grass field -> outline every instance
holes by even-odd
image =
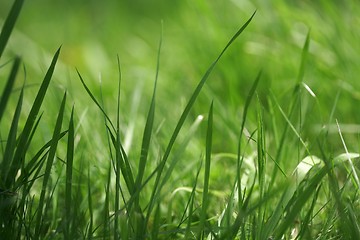
[[[6,239],[360,239],[359,213],[360,209],[359,187],[360,115],[357,108],[360,101],[360,28],[360,5],[352,0],[339,2],[317,1],[200,1],[114,1],[56,1],[51,4],[44,0],[0,2],[0,124],[0,236]]]

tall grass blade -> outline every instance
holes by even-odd
[[[235,34],[230,40],[215,60],[210,66],[198,84],[186,106],[174,130],[169,142],[167,146],[163,157],[160,163],[158,168],[156,169],[157,173],[155,182],[153,190],[151,195],[148,209],[145,222],[145,227],[148,222],[153,208],[155,203],[156,197],[155,195],[157,195],[161,189],[158,189],[159,184],[162,173],[176,139],[188,115],[200,92],[205,83],[209,77],[214,68],[223,55],[229,47],[239,36],[246,28],[249,24],[253,18],[256,12],[254,12],[250,18],[245,23]]]
[[[157,56],[157,62],[155,80],[151,102],[149,111],[147,117],[146,124],[144,130],[142,142],[141,153],[139,164],[138,172],[136,180],[135,185],[137,189],[141,186],[147,160],[149,149],[152,132],[154,121],[155,109],[156,91],[159,71],[160,63],[160,55],[162,44],[162,32],[159,44]]]
[[[212,145],[213,123],[213,100],[211,103],[209,112],[208,117],[208,122],[206,140],[206,147],[205,166],[204,183],[202,199],[202,206],[200,214],[200,216],[199,233],[197,238],[200,239],[204,238],[206,233],[205,228],[205,224],[207,212],[209,204],[209,181],[210,175],[211,159]]]
[[[2,185],[4,184],[7,178],[9,168],[10,168],[16,146],[16,137],[17,131],[23,100],[23,89],[22,89],[20,94],[15,112],[13,117],[11,126],[9,132],[6,145],[5,150],[1,164],[1,177],[0,186],[3,187]]]
[[[241,151],[242,147],[241,148],[242,137],[245,126],[248,110],[249,107],[252,99],[255,93],[255,91],[260,80],[261,75],[261,71],[260,71],[257,76],[247,96],[243,112],[243,114],[241,126],[239,134],[238,142],[237,157],[237,174],[238,194],[238,200],[239,198],[238,205],[238,210],[240,211],[242,207],[240,199],[242,199],[240,185],[241,187],[241,177],[240,175],[242,163]]]
[[[2,56],[3,52],[5,48],[9,38],[14,27],[17,19],[21,10],[24,0],[15,0],[9,13],[4,23],[2,30],[0,34],[0,59]]]
[[[13,162],[10,169],[6,182],[6,186],[8,187],[12,186],[15,180],[16,173],[17,173],[24,160],[25,153],[27,149],[29,142],[29,138],[41,106],[43,101],[51,79],[53,74],[58,57],[60,53],[60,47],[55,54],[38,92],[31,109],[26,122],[24,128],[18,141],[17,148],[15,152]]]
[[[195,197],[196,190],[197,186],[198,179],[202,165],[202,162],[201,162],[199,167],[195,178],[194,183],[190,196],[189,200],[188,213],[187,226],[185,232],[185,239],[190,239],[190,236],[192,236],[191,226],[193,222],[194,207]]]
[[[93,238],[93,208],[92,197],[91,184],[92,186],[91,179],[90,170],[90,166],[88,166],[88,177],[87,175],[88,181],[87,187],[88,193],[88,200],[89,218],[89,224],[87,232],[87,239],[90,240]]]
[[[73,118],[74,112],[74,108],[73,106],[72,110],[69,123],[68,137],[67,150],[66,171],[66,175],[65,196],[65,222],[64,237],[65,239],[69,239],[74,238],[72,237],[70,228],[72,223],[72,217],[71,219],[72,213],[71,215],[73,209],[72,208],[72,186],[73,170],[74,148],[74,123]]]
[[[8,79],[6,83],[5,87],[2,93],[0,101],[0,122],[1,122],[3,115],[4,112],[11,93],[12,91],[13,86],[16,79],[16,75],[17,75],[20,64],[21,61],[19,57],[16,57],[12,68]]]
[[[142,184],[142,180],[145,172],[145,168],[148,156],[149,149],[152,132],[154,121],[155,113],[155,109],[156,91],[160,65],[160,56],[162,44],[162,31],[160,39],[157,56],[157,64],[156,69],[155,80],[151,102],[149,111],[147,117],[146,124],[144,130],[141,149],[141,153],[140,157],[137,177],[135,183],[135,191],[140,188]],[[142,215],[142,211],[140,207],[139,200],[139,194],[136,195],[135,202],[135,211]],[[144,230],[144,226],[141,226],[145,223],[140,223],[140,229]],[[145,232],[141,233],[138,231],[137,238],[142,237],[138,234],[145,234]]]
[[[56,123],[52,139],[46,164],[41,191],[35,225],[35,233],[34,235],[35,239],[39,239],[41,236],[41,232],[44,210],[45,202],[46,198],[45,197],[46,191],[50,177],[51,170],[55,157],[59,138],[61,133],[61,129],[64,113],[66,98],[66,93],[65,93],[61,104]]]

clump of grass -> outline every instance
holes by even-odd
[[[0,162],[0,236],[9,239],[41,239],[45,238],[68,239],[166,239],[170,238],[203,239],[326,239],[333,238],[360,239],[359,214],[359,184],[357,163],[359,159],[359,153],[349,152],[338,123],[339,133],[345,152],[335,157],[326,151],[326,132],[319,136],[318,145],[322,156],[315,156],[303,136],[304,112],[308,114],[302,87],[309,93],[311,89],[303,82],[310,43],[310,33],[306,37],[301,57],[301,61],[292,97],[285,110],[275,94],[260,96],[257,89],[262,77],[261,71],[255,78],[246,98],[238,130],[236,154],[229,154],[233,159],[231,185],[219,190],[213,188],[212,175],[215,163],[214,140],[217,136],[214,127],[222,123],[216,117],[217,107],[223,107],[215,100],[211,100],[207,111],[205,134],[202,145],[205,154],[198,159],[191,159],[184,163],[194,169],[183,173],[189,186],[171,187],[172,193],[167,192],[165,186],[173,184],[172,177],[185,157],[185,152],[196,131],[200,130],[203,117],[197,119],[182,142],[177,144],[191,112],[211,74],[229,48],[254,19],[255,12],[235,34],[208,68],[187,101],[167,144],[156,150],[155,141],[155,125],[159,103],[157,96],[158,77],[160,73],[162,36],[159,43],[154,85],[143,130],[139,158],[124,150],[121,116],[121,98],[122,76],[120,60],[118,56],[118,83],[114,122],[104,106],[103,95],[99,101],[78,70],[78,76],[92,104],[98,108],[104,121],[104,133],[107,146],[101,154],[108,156],[108,162],[103,163],[104,179],[93,172],[91,150],[79,146],[81,120],[77,123],[75,106],[67,115],[67,92],[63,95],[52,134],[38,149],[33,149],[34,136],[39,133],[39,127],[43,122],[41,110],[60,54],[60,47],[55,53],[22,126],[20,122],[25,92],[25,86],[16,97],[13,90],[21,62],[20,58],[15,56],[12,67],[0,100],[0,122],[5,121],[3,116],[8,114],[7,103],[14,98],[17,102],[2,150],[2,158]],[[16,0],[0,33],[0,59],[24,1]],[[260,98],[266,98],[268,112]],[[278,122],[283,122],[285,127],[277,128]],[[58,146],[64,146],[65,151]]]

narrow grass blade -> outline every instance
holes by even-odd
[[[355,184],[358,190],[360,187],[360,181],[354,166],[353,161],[352,161],[348,150],[346,144],[342,135],[340,127],[338,122],[336,119],[336,124],[338,128],[339,135],[345,151],[348,158],[347,159],[351,167],[352,174],[355,182]]]
[[[305,149],[308,155],[311,155],[310,151],[309,151],[308,147],[302,138],[300,134],[295,127],[291,122],[291,121],[286,114],[280,105],[277,101],[274,95],[274,100],[280,112],[284,118],[290,128],[298,138],[301,143]]]
[[[156,208],[155,213],[153,225],[151,235],[152,239],[158,239],[158,237],[160,226],[161,214],[160,203],[159,203]]]
[[[145,223],[145,227],[147,224],[151,213],[154,206],[156,197],[155,197],[161,189],[158,189],[159,184],[162,173],[176,139],[188,115],[200,92],[205,83],[216,65],[228,48],[239,36],[246,28],[249,24],[253,18],[256,12],[254,12],[247,22],[240,28],[230,40],[215,60],[210,66],[198,84],[186,106],[174,130],[158,168],[156,170],[157,174],[149,205]]]
[[[96,99],[95,97],[90,90],[83,79],[79,71],[77,70],[76,70],[81,82],[83,85],[86,91],[94,103],[96,104],[103,114],[108,122],[109,122],[111,126],[113,131],[115,131],[115,128],[112,122],[101,105],[100,104]]]
[[[144,130],[142,142],[141,153],[139,164],[138,172],[135,185],[137,189],[141,186],[147,160],[150,143],[152,132],[154,120],[155,111],[155,107],[156,91],[159,71],[160,63],[160,55],[162,44],[162,33],[161,36],[158,49],[157,59],[157,63],[155,79],[154,88],[149,111],[147,117],[146,124]]]
[[[89,218],[89,224],[87,232],[87,239],[90,240],[93,238],[93,208],[92,197],[91,184],[92,186],[91,179],[90,170],[90,166],[88,166],[88,177],[87,175],[88,181],[87,187],[88,193],[88,200]]]
[[[70,233],[71,233],[70,228],[72,220],[71,216],[72,216],[72,191],[73,164],[74,154],[74,125],[73,118],[74,112],[74,108],[73,106],[72,110],[69,123],[68,137],[67,150],[66,171],[66,175],[65,196],[65,222],[64,237],[65,239],[69,239],[73,238]]]
[[[120,99],[121,75],[121,71],[119,57],[117,58],[118,62],[118,67],[119,75],[118,84],[117,107],[117,113],[116,134],[116,138],[112,137],[114,139],[113,142],[115,150],[115,205],[115,213],[119,212],[120,197],[121,189],[120,182],[121,170],[125,171],[124,172],[124,178],[126,183],[129,184],[127,175],[124,166],[120,148],[121,144],[120,139],[120,115],[119,117],[120,111]],[[114,239],[120,238],[119,219],[119,214],[115,215],[114,228]],[[95,101],[95,97],[92,97],[94,102]],[[111,131],[109,131],[110,136],[111,135]]]
[[[15,25],[17,19],[21,10],[24,0],[15,0],[9,13],[4,23],[2,30],[0,34],[0,59],[2,55],[7,43],[13,29]]]
[[[110,231],[111,231],[110,226],[109,211],[110,213],[110,194],[111,176],[112,169],[110,163],[109,166],[107,178],[107,182],[105,188],[105,198],[103,214],[104,220],[103,219],[104,227],[104,239],[111,234]]]
[[[302,51],[301,62],[297,79],[297,84],[300,85],[300,84],[303,80],[304,75],[305,71],[305,66],[307,61],[308,51],[309,53],[310,37],[310,31],[309,31],[306,37],[306,38]]]
[[[141,153],[140,157],[137,177],[135,183],[135,191],[140,188],[142,184],[142,180],[145,172],[145,168],[148,156],[149,149],[152,132],[154,121],[155,113],[155,109],[156,91],[160,65],[160,56],[162,44],[162,31],[160,39],[157,56],[157,64],[156,69],[155,80],[151,102],[149,111],[147,117],[146,124],[144,130],[141,149]],[[139,202],[139,193],[135,199],[135,206],[136,210],[142,215],[142,213]],[[145,234],[145,232],[141,233],[139,229],[138,231],[137,238],[142,237],[138,234]],[[144,227],[140,227],[140,229],[144,230]],[[141,223],[142,226],[145,223]]]
[[[200,216],[199,233],[197,238],[200,239],[204,238],[206,233],[205,228],[205,224],[208,206],[209,206],[209,181],[210,175],[211,159],[212,145],[213,123],[213,102],[211,102],[210,108],[208,116],[208,122],[206,140],[206,147],[205,166],[204,183],[202,199],[202,206],[200,214]]]
[[[16,145],[16,137],[17,131],[23,100],[23,90],[22,88],[19,98],[15,112],[13,117],[11,126],[10,128],[8,137],[2,162],[1,163],[1,180],[0,182],[2,186],[5,181],[6,181],[9,168],[10,168],[12,161]]]
[[[183,239],[190,239],[190,237],[192,234],[191,227],[193,218],[194,210],[195,195],[197,186],[197,183],[201,168],[202,164],[202,161],[199,167],[195,178],[194,183],[189,200],[188,216],[187,225],[185,232],[185,238]]]
[[[241,208],[242,208],[240,199],[242,199],[240,187],[241,185],[241,177],[240,175],[242,163],[241,151],[242,149],[241,145],[243,132],[245,127],[245,124],[249,107],[252,99],[255,93],[255,91],[260,80],[261,74],[261,72],[259,72],[247,96],[243,112],[242,122],[239,134],[237,154],[237,177],[239,190],[238,191],[238,197],[239,201],[238,204],[239,212]]]
[[[23,162],[26,149],[26,147],[29,143],[29,137],[35,122],[47,90],[54,71],[57,60],[60,53],[60,47],[55,54],[38,92],[31,109],[26,122],[23,130],[19,139],[16,151],[14,155],[14,159],[7,178],[6,185],[10,186],[14,183],[16,174]]]
[[[21,61],[19,57],[16,57],[12,68],[8,79],[6,83],[5,87],[1,96],[0,103],[0,123],[2,119],[2,117],[4,112],[11,93],[12,91],[13,86],[16,79],[16,78],[20,64]]]
[[[61,129],[64,113],[66,98],[66,93],[65,93],[60,107],[55,127],[53,134],[51,145],[49,150],[49,154],[47,160],[45,170],[42,186],[41,191],[39,203],[38,210],[36,218],[35,233],[34,235],[35,239],[39,239],[41,237],[40,234],[42,226],[42,222],[43,212],[45,200],[46,189],[50,178],[51,169],[55,158],[58,142],[61,133]]]

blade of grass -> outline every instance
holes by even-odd
[[[200,162],[200,166],[199,167],[195,178],[193,187],[190,195],[189,202],[189,206],[188,210],[189,212],[188,217],[187,224],[185,232],[185,238],[183,239],[190,239],[190,236],[192,236],[191,226],[192,224],[192,220],[194,212],[194,202],[197,185],[197,183],[201,168],[202,168],[202,162]]]
[[[115,128],[116,129],[112,122],[101,105],[100,104],[96,99],[95,97],[90,90],[83,79],[79,71],[76,68],[76,70],[81,82],[85,89],[88,94],[92,100],[98,107],[105,117],[110,124],[113,131],[115,132]]]
[[[237,157],[237,175],[238,187],[242,186],[241,185],[241,177],[240,175],[243,158],[241,156],[241,142],[247,116],[249,106],[254,95],[261,76],[261,71],[260,71],[257,76],[247,96],[243,112],[242,122],[239,134],[238,142]],[[238,200],[239,198],[238,205],[238,210],[240,211],[242,207],[240,199],[242,199],[241,192],[240,188],[239,187],[238,194]]]
[[[26,122],[23,130],[20,137],[14,156],[13,162],[10,169],[6,182],[6,186],[10,186],[14,183],[16,174],[22,164],[24,160],[24,156],[26,151],[26,147],[29,143],[29,137],[35,122],[47,90],[54,71],[57,60],[60,53],[60,47],[55,54],[48,70],[41,85],[36,97],[32,106]]]
[[[161,34],[158,50],[157,57],[157,64],[156,69],[155,80],[151,102],[149,110],[147,117],[146,124],[144,129],[142,143],[140,159],[139,163],[138,172],[135,184],[136,189],[137,189],[141,186],[147,160],[149,149],[152,132],[154,120],[155,110],[156,91],[159,71],[160,63],[160,56],[162,44],[162,32]],[[137,203],[136,201],[135,205],[139,205],[138,200],[137,198]]]
[[[1,96],[0,103],[0,122],[1,122],[3,115],[4,112],[11,93],[12,91],[13,86],[16,79],[16,78],[20,64],[21,61],[19,57],[16,57],[13,65],[8,79],[6,83],[5,87]]]
[[[189,100],[174,130],[158,168],[156,168],[157,173],[155,182],[153,190],[150,199],[150,201],[147,213],[144,227],[146,227],[153,209],[155,202],[156,196],[162,189],[158,188],[163,170],[168,159],[173,146],[182,127],[189,113],[203,86],[216,65],[226,51],[229,47],[239,36],[246,28],[253,18],[256,12],[255,11],[247,21],[235,34],[227,44],[213,63],[209,67],[197,86]]]
[[[211,159],[212,145],[213,123],[213,100],[211,103],[209,112],[208,117],[208,122],[206,140],[206,147],[205,166],[204,183],[202,199],[202,206],[200,214],[199,232],[198,235],[197,239],[203,239],[205,236],[206,232],[204,228],[205,228],[205,224],[207,212],[209,204],[209,181],[210,175]]]
[[[309,30],[307,35],[305,41],[302,51],[301,60],[301,62],[297,79],[297,83],[299,86],[302,81],[303,81],[307,59],[309,51],[310,39],[310,30]]]
[[[93,238],[93,211],[92,196],[91,185],[92,185],[91,181],[90,168],[90,164],[88,167],[88,177],[87,175],[88,181],[88,185],[87,183],[88,191],[88,200],[89,218],[90,218],[89,221],[87,233],[87,239],[90,240]]]
[[[21,10],[24,0],[15,0],[9,13],[4,23],[2,30],[0,34],[0,59],[2,56],[3,52],[5,48],[9,38],[14,27],[17,19]]]
[[[15,112],[13,117],[11,126],[9,132],[3,158],[3,160],[1,163],[1,185],[6,181],[8,173],[9,168],[10,168],[14,153],[16,145],[16,135],[20,116],[23,100],[23,89],[22,89],[20,94]]]
[[[135,191],[141,187],[146,164],[148,156],[149,149],[152,132],[154,121],[155,113],[155,109],[156,91],[160,65],[160,58],[162,43],[162,29],[159,44],[157,56],[157,62],[153,92],[153,93],[149,110],[147,117],[146,124],[144,129],[139,164],[137,177],[135,183]],[[135,211],[142,215],[143,214],[139,202],[140,194],[137,194],[137,196],[135,199]],[[136,232],[138,233],[136,237],[140,239],[142,233],[143,237],[146,234],[140,230],[144,230],[143,222],[139,224],[139,230]]]
[[[342,135],[340,127],[338,122],[336,118],[336,124],[338,129],[339,135],[345,151],[348,157],[347,159],[349,163],[351,168],[351,172],[353,176],[355,183],[355,184],[358,190],[360,187],[360,181],[356,171],[354,165],[352,161],[348,150],[346,144]]]
[[[50,176],[51,170],[55,157],[59,138],[61,133],[61,129],[64,113],[66,98],[66,93],[65,93],[61,104],[56,123],[55,128],[53,134],[51,145],[49,151],[49,153],[46,164],[44,176],[42,185],[40,197],[38,209],[35,225],[35,230],[34,239],[39,239],[41,236],[42,221],[44,206],[46,190]]]
[[[71,233],[70,229],[71,225],[72,207],[71,208],[72,202],[72,178],[73,174],[72,172],[73,168],[74,150],[74,125],[73,118],[74,112],[74,108],[73,106],[72,110],[69,123],[68,137],[67,150],[66,172],[66,176],[65,197],[65,222],[64,237],[65,239],[69,239],[73,238],[70,233]]]

